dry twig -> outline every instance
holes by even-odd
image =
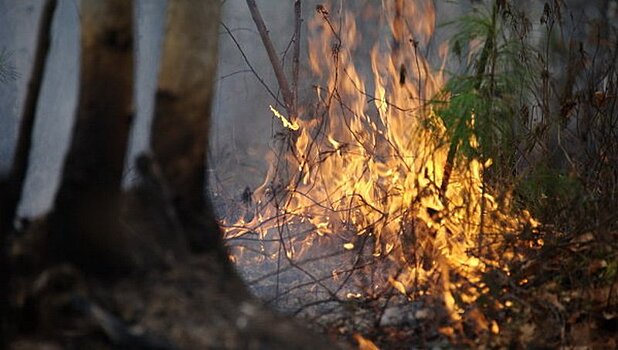
[[[293,86],[293,96],[294,110],[297,111],[298,107],[298,91],[299,69],[299,63],[300,47],[301,25],[302,21],[301,14],[301,0],[295,0],[295,28],[294,41],[293,64],[293,78],[292,82]]]

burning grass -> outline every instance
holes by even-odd
[[[277,136],[278,149],[268,156],[270,169],[262,187],[243,193],[243,200],[223,217],[223,225],[236,265],[256,294],[286,312],[302,315],[328,330],[354,336],[361,348],[371,349],[371,344],[359,334],[370,334],[392,347],[399,341],[449,341],[472,345],[481,336],[504,334],[505,338],[532,339],[539,330],[528,320],[513,324],[513,313],[522,312],[530,320],[540,299],[548,301],[548,310],[561,318],[565,309],[559,295],[540,286],[540,297],[532,302],[522,299],[537,278],[530,268],[546,258],[545,236],[559,237],[558,230],[540,224],[529,212],[514,203],[511,187],[486,179],[494,161],[485,150],[477,123],[493,110],[469,108],[454,122],[448,118],[452,104],[461,103],[461,96],[448,89],[445,67],[447,51],[445,45],[439,49],[441,66],[435,69],[424,54],[435,29],[435,12],[431,1],[389,1],[365,19],[342,7],[338,9],[320,5],[309,25],[309,64],[316,81],[314,102],[290,117],[271,107],[284,128]],[[374,45],[367,55],[362,55],[360,22],[375,25]],[[483,46],[477,49],[482,58]]]

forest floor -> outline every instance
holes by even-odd
[[[298,315],[303,323],[324,334],[362,349],[401,349],[446,348],[487,348],[491,349],[548,348],[607,349],[618,348],[618,217],[610,212],[601,219],[589,220],[599,223],[591,226],[575,216],[571,216],[579,225],[563,222],[564,226],[559,228],[554,224],[540,224],[535,233],[529,237],[523,231],[516,239],[504,243],[515,247],[525,258],[508,264],[511,274],[505,274],[498,268],[487,268],[482,279],[487,288],[474,302],[465,305],[459,322],[450,318],[439,298],[430,295],[410,300],[394,289],[375,298],[365,297],[347,301],[328,301],[329,296],[325,295],[324,306],[298,312],[277,304],[277,298],[271,298],[271,305]],[[247,281],[260,280],[259,276],[266,275],[264,266],[240,267]],[[273,286],[262,285],[254,289],[258,295],[274,290]],[[278,290],[294,289],[301,282],[298,276],[290,285],[280,286]],[[296,291],[291,299],[306,300],[311,298]],[[289,278],[282,272],[276,282],[285,284]],[[317,274],[311,265],[302,266]],[[318,305],[319,300],[308,304]],[[334,305],[330,310],[326,305]]]
[[[14,326],[18,335],[9,348],[15,350],[40,349],[297,349],[338,348],[334,341],[317,335],[290,318],[280,315],[265,307],[256,299],[250,295],[232,268],[215,255],[207,253],[198,255],[164,269],[157,269],[111,281],[83,274],[78,267],[67,264],[55,265],[35,274],[22,272],[13,278],[14,290],[11,301],[18,320]],[[32,233],[26,233],[17,242],[13,242],[13,259],[16,263],[29,261],[28,254],[33,253]]]
[[[461,322],[449,324],[447,319],[436,317],[427,317],[427,313],[419,313],[415,323],[402,327],[397,326],[369,329],[363,335],[383,349],[438,348],[513,349],[533,348],[542,349],[554,348],[573,349],[618,349],[618,251],[614,248],[618,238],[618,231],[602,235],[590,232],[560,243],[555,242],[548,244],[526,263],[515,277],[491,280],[494,285],[488,294],[480,297],[475,306],[465,311]]]
[[[11,255],[16,266],[12,302],[19,317],[15,325],[19,335],[10,349],[303,349],[357,348],[364,349],[483,348],[559,348],[610,349],[618,347],[618,251],[615,247],[618,234],[611,223],[599,229],[584,230],[580,235],[560,235],[545,227],[544,244],[528,251],[527,260],[507,276],[488,271],[484,281],[490,289],[462,314],[461,321],[453,322],[434,298],[413,302],[403,298],[392,297],[387,308],[380,308],[384,300],[356,300],[345,305],[333,314],[306,315],[293,318],[275,312],[249,293],[244,283],[229,264],[215,254],[200,254],[160,269],[154,269],[112,281],[85,275],[78,267],[67,264],[55,265],[34,273],[29,264],[36,264],[37,229],[19,234],[12,243]]]

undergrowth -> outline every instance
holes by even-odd
[[[451,40],[451,49],[459,61],[460,71],[454,72],[439,101],[448,100],[448,104],[436,103],[439,116],[443,119],[451,134],[450,161],[472,157],[494,160],[485,173],[484,183],[492,189],[513,191],[517,206],[530,211],[541,224],[533,241],[521,242],[528,237],[524,232],[512,246],[528,245],[527,260],[509,266],[513,274],[498,276],[490,269],[487,274],[487,285],[492,286],[488,298],[479,298],[478,305],[482,311],[506,322],[498,337],[490,335],[467,344],[487,344],[498,347],[515,345],[545,347],[571,345],[616,346],[618,298],[617,281],[618,257],[616,246],[618,235],[618,112],[616,108],[618,75],[616,71],[618,51],[615,2],[607,1],[597,5],[598,12],[582,11],[574,1],[547,1],[539,18],[531,18],[532,12],[524,2],[498,0],[477,5],[473,12],[447,24],[457,32]],[[478,140],[479,147],[470,147],[466,141],[472,137]],[[495,302],[510,306],[496,313]]]

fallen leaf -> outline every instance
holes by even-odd
[[[521,326],[519,330],[520,332],[520,340],[523,344],[527,344],[534,338],[535,328],[536,328],[534,324],[529,323]]]
[[[489,329],[489,323],[485,316],[476,308],[473,309],[466,313],[466,318],[473,323],[476,328],[477,331],[488,331]]]

